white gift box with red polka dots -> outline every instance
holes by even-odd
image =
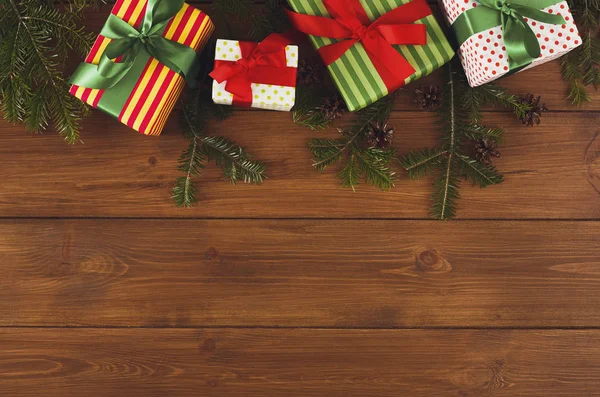
[[[291,111],[295,103],[296,88],[291,86],[284,86],[276,85],[251,83],[253,101],[251,107],[271,110],[284,111]],[[218,39],[216,45],[215,60],[230,61],[234,62],[240,59],[242,55],[241,49],[239,45],[239,41]],[[224,105],[232,105],[234,96],[226,90],[227,80],[220,83],[213,81],[212,96],[214,103]],[[286,48],[286,63],[289,68],[298,68],[298,46],[289,44]]]
[[[501,25],[496,27],[473,35],[460,46],[459,55],[470,85],[476,87],[497,79],[509,73],[509,63],[502,33]],[[541,56],[530,65],[521,70],[525,70],[558,58],[582,44],[582,42],[566,0],[541,10],[547,13],[562,15],[567,23],[560,25],[548,24],[525,18],[537,36],[541,50]],[[439,0],[447,20],[451,25],[464,12],[480,5],[477,0]]]

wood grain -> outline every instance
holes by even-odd
[[[600,222],[498,222],[304,221],[228,221],[32,220],[0,222],[0,252],[4,277],[0,278],[0,326],[264,326],[357,327],[596,327],[600,322]]]
[[[340,187],[334,169],[319,175],[314,171],[306,144],[310,137],[336,135],[335,131],[313,133],[292,123],[288,113],[268,112],[269,124],[265,125],[266,112],[239,112],[230,120],[212,126],[211,131],[234,140],[267,164],[269,179],[261,187],[244,185],[230,186],[212,164],[198,180],[200,205],[191,210],[175,208],[170,198],[171,185],[180,174],[176,169],[178,156],[186,146],[175,114],[161,138],[149,138],[136,133],[97,112],[84,125],[83,144],[69,146],[52,134],[31,137],[24,133],[22,127],[0,122],[0,217],[40,216],[45,217],[69,216],[231,218],[385,218],[402,219],[429,218],[431,179],[412,183],[403,170],[392,192],[383,192],[361,185],[356,193]],[[464,184],[458,214],[463,219],[512,219],[519,218],[600,219],[600,196],[598,179],[600,175],[600,141],[598,137],[600,114],[548,113],[540,127],[528,128],[510,116],[488,112],[485,121],[490,126],[503,126],[508,132],[497,166],[506,174],[506,183],[484,190]],[[395,112],[390,120],[397,130],[394,144],[401,154],[410,149],[437,144],[434,120],[427,114],[416,112]]]
[[[247,396],[325,396],[332,397],[373,396],[383,397],[410,396],[494,396],[531,397],[598,396],[600,388],[600,331],[450,330],[314,330],[282,329],[263,330],[199,329],[78,330],[44,329],[0,329],[0,340],[3,350],[0,360],[0,389],[4,395],[24,397],[46,395],[68,397],[85,395],[91,397],[123,395],[128,397]]]

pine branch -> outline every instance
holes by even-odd
[[[314,131],[327,128],[330,124],[332,120],[323,112],[322,107],[324,99],[329,96],[328,90],[322,86],[302,86],[302,85],[297,88],[296,95],[296,102],[293,111],[293,122],[299,125],[304,126]]]
[[[442,148],[428,148],[410,152],[399,160],[401,166],[407,170],[409,177],[413,180],[418,180],[423,178],[432,173],[435,169],[439,167],[441,162],[444,160],[448,151]]]
[[[433,203],[431,211],[435,218],[444,220],[453,218],[456,214],[456,204],[459,198],[460,178],[463,177],[480,187],[485,187],[503,182],[502,175],[492,166],[481,164],[464,153],[464,141],[489,139],[495,142],[501,142],[504,130],[497,128],[488,128],[480,124],[481,118],[481,106],[494,101],[516,109],[516,102],[514,96],[497,87],[486,89],[476,90],[469,88],[463,71],[454,72],[452,62],[446,66],[448,70],[448,83],[444,91],[442,105],[437,113],[439,124],[442,130],[442,136],[438,147],[412,151],[399,160],[401,166],[406,169],[411,179],[420,179],[431,174],[435,175],[434,190],[432,195]]]
[[[239,180],[249,184],[261,184],[265,178],[265,166],[258,162],[251,160],[248,154],[238,145],[222,137],[204,137],[202,140],[202,150],[209,161],[214,160],[217,165],[224,171],[225,176],[232,184],[236,184]]]
[[[494,105],[501,106],[512,111],[519,119],[524,118],[527,112],[531,110],[531,105],[521,102],[518,96],[509,93],[503,88],[493,84],[488,84],[473,88],[467,88],[463,97],[463,105],[469,112],[469,117],[472,123],[479,123],[482,117],[481,108],[486,105]]]
[[[576,22],[577,22],[582,40],[582,45],[568,54],[562,59],[561,68],[564,80],[568,82],[570,86],[570,91],[568,97],[574,105],[579,106],[592,100],[586,90],[586,86],[593,86],[596,90],[600,85],[600,41],[599,37],[600,31],[600,0],[569,0],[569,4]]]
[[[470,124],[462,127],[462,133],[467,139],[476,140],[474,141],[485,139],[491,140],[497,143],[502,143],[504,135],[504,130],[500,128],[487,128],[486,126]]]
[[[69,10],[61,11],[55,8],[55,4],[39,0],[0,0],[2,15],[0,19],[0,109],[6,119],[12,122],[25,121],[26,128],[35,132],[41,132],[51,124],[70,144],[79,141],[79,120],[87,114],[87,107],[79,100],[68,93],[69,87],[58,66],[63,65],[72,50],[84,55],[88,52],[93,38],[80,27],[80,14]]]
[[[483,165],[480,162],[465,155],[457,155],[457,159],[460,160],[460,164],[462,172],[468,180],[472,181],[476,185],[482,188],[501,183],[503,182],[503,176],[497,171],[495,167]]]
[[[382,149],[371,147],[365,143],[366,137],[373,127],[374,123],[385,124],[392,110],[394,100],[398,92],[378,101],[357,113],[354,121],[345,128],[337,129],[342,138],[334,139],[312,138],[308,144],[313,156],[313,167],[319,171],[323,171],[327,168],[343,161],[345,162],[337,175],[343,187],[348,187],[354,190],[362,178],[370,185],[382,190],[387,190],[391,189],[397,176],[391,167],[391,163],[397,157],[392,149]]]
[[[183,103],[182,122],[184,136],[188,138],[189,142],[188,148],[180,156],[178,169],[185,175],[177,179],[172,191],[172,197],[176,206],[191,207],[197,202],[197,190],[193,181],[195,177],[199,176],[206,163],[214,160],[217,166],[223,170],[225,178],[234,184],[240,181],[251,184],[260,184],[266,179],[265,168],[263,164],[253,160],[240,146],[222,137],[216,137],[206,136],[206,130],[210,121],[224,121],[232,114],[231,107],[226,107],[214,104],[208,94],[207,84],[203,84],[200,89],[193,91],[188,97],[187,101]]]

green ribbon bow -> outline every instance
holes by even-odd
[[[134,69],[134,65],[142,63],[137,61],[143,61],[144,65],[151,56],[155,58],[170,69],[185,77],[189,75],[196,60],[196,52],[192,48],[180,43],[166,39],[162,35],[169,21],[180,11],[184,4],[184,0],[148,0],[145,16],[139,31],[112,13],[101,31],[102,36],[112,39],[106,48],[98,65],[86,63],[81,64],[70,78],[70,83],[78,86],[95,89],[107,89],[113,87],[123,80],[128,73]],[[112,60],[122,56],[122,60],[118,63]]]
[[[559,3],[563,0],[478,0],[480,5],[461,14],[452,25],[456,33],[460,45],[473,35],[500,25],[502,28],[511,71],[515,71],[527,66],[540,56],[541,52],[540,46],[535,33],[525,20],[526,17],[540,22],[558,25],[567,23],[562,16],[544,12],[540,10]]]

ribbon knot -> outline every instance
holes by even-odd
[[[288,86],[295,86],[297,69],[295,68],[287,67],[286,48],[292,41],[280,34],[271,34],[260,43],[244,42],[239,42],[242,56],[237,62],[216,60],[214,69],[209,75],[219,83],[226,81],[225,90],[235,95],[233,101],[235,105],[248,107],[252,105],[252,83]]]
[[[196,57],[195,49],[180,43],[164,38],[162,35],[168,23],[182,9],[185,0],[147,0],[146,12],[139,31],[120,18],[113,14],[110,15],[100,34],[112,40],[105,50],[98,65],[86,63],[80,65],[70,79],[70,83],[79,86],[94,89],[108,89],[119,83],[129,72],[138,58],[149,55],[153,57],[173,71],[189,79]]]
[[[368,27],[362,25],[360,26],[354,30],[354,34],[353,37],[355,40],[362,41],[369,32],[370,34],[370,31]]]
[[[559,25],[566,23],[562,16],[542,11],[542,9],[558,3],[562,0],[478,0],[480,5],[464,12],[457,18],[453,24],[458,40],[461,45],[472,36],[476,34],[498,26],[502,27],[507,54],[511,71],[517,71],[529,65],[541,55],[541,49],[536,35],[525,19],[532,19],[543,23]]]
[[[510,5],[510,4],[507,3],[506,0],[502,0],[498,2],[499,8],[502,13],[509,16],[514,16],[514,11]]]
[[[427,45],[427,28],[425,24],[416,24],[415,22],[432,14],[426,0],[413,0],[392,10],[371,22],[359,0],[322,0],[331,18],[301,14],[286,10],[287,14],[295,28],[306,34],[334,39],[335,43],[321,47],[318,51],[327,67],[340,59],[351,47],[360,42],[365,50],[389,92],[401,87],[407,78],[414,74],[416,70],[392,45]]]
[[[150,36],[149,36],[145,33],[140,33],[137,37],[138,40],[140,40],[140,42],[146,46],[148,46],[150,43]]]
[[[253,68],[257,65],[257,61],[255,57],[251,57],[249,58],[243,58],[239,59],[236,63],[240,65],[245,69],[248,71]]]

